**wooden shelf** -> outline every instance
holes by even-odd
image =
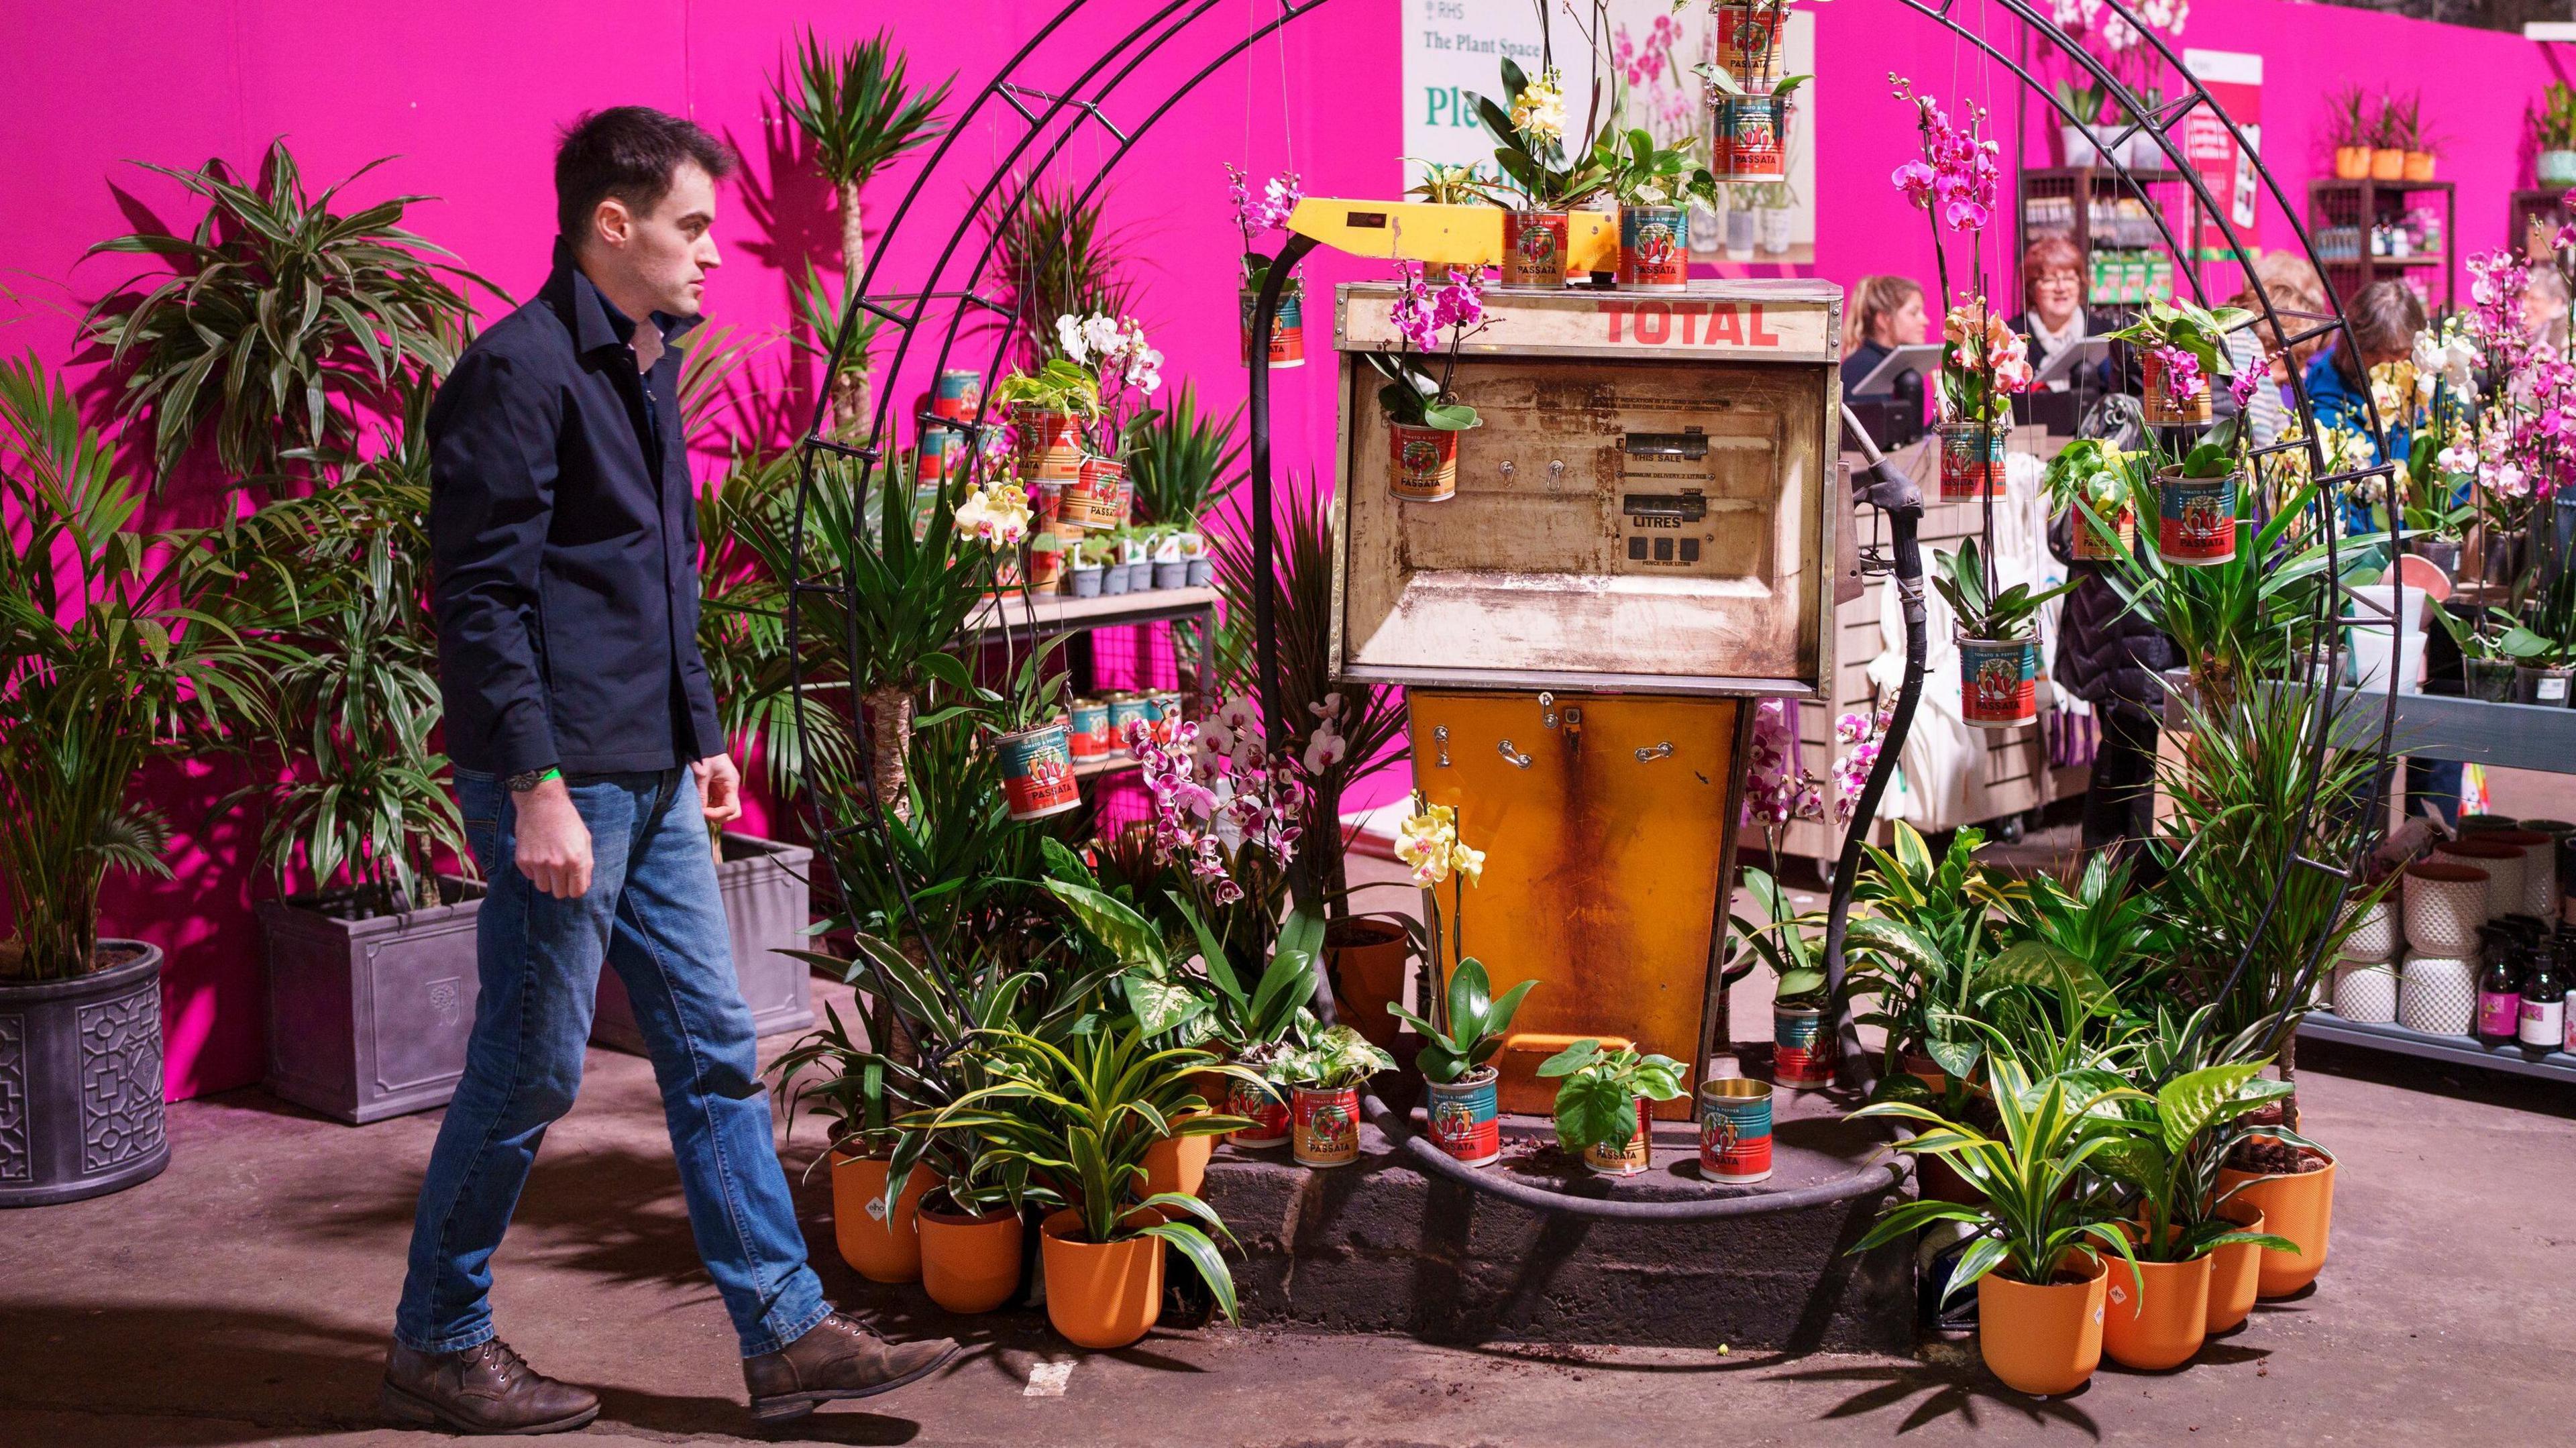
[[[981,634],[1003,633],[1048,635],[1082,629],[1140,624],[1177,618],[1212,610],[1220,599],[1214,587],[1184,587],[1087,598],[1048,594],[1033,598],[1016,597],[985,601],[968,620],[968,626]]]

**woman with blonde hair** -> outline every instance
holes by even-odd
[[[2257,383],[2245,406],[2251,443],[2258,448],[2272,445],[2286,432],[2291,414],[2284,392],[2294,370],[2302,370],[2328,342],[2323,335],[2292,344],[2286,338],[2311,329],[2329,312],[2324,287],[2317,273],[2304,259],[2286,251],[2261,256],[2250,269],[2247,283],[2230,304],[2257,313],[2258,322],[2227,337],[2230,360],[2238,374],[2261,367],[2269,374]],[[2277,326],[2263,318],[2266,299],[2283,325]]]
[[[1847,396],[1898,347],[1925,343],[1929,324],[1923,287],[1908,279],[1886,275],[1872,275],[1861,278],[1851,289],[1845,312],[1842,346],[1841,382]],[[1911,399],[1919,417],[1925,383],[1919,371],[1907,370],[1894,379],[1894,395]]]

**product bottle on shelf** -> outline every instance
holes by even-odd
[[[2489,1043],[2508,1043],[2518,1039],[2518,1018],[2520,1007],[2520,968],[2525,952],[2516,944],[2490,949],[2487,966],[2479,981],[2476,1034]]]
[[[2521,987],[2518,1010],[2518,1039],[2522,1045],[2552,1050],[2563,1049],[2565,1042],[2565,986],[2556,950],[2538,953]]]

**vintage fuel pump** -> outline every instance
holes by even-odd
[[[1553,1095],[1533,1067],[1575,1037],[1621,1038],[1706,1068],[1719,1018],[1721,959],[1753,699],[1823,697],[1833,672],[1833,610],[1846,544],[1837,470],[1839,289],[1825,282],[1704,281],[1679,294],[1489,292],[1488,325],[1462,352],[1455,388],[1484,420],[1463,442],[1456,495],[1443,503],[1403,501],[1391,493],[1388,430],[1362,353],[1396,349],[1392,285],[1345,285],[1336,300],[1340,395],[1334,655],[1340,677],[1408,689],[1414,779],[1427,800],[1456,807],[1462,835],[1488,853],[1483,881],[1465,905],[1464,950],[1485,962],[1497,988],[1537,979],[1500,1062],[1505,1110],[1545,1113]],[[1492,211],[1307,200],[1291,229],[1359,253],[1423,258],[1467,263],[1494,255]]]

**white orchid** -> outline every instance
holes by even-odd
[[[1346,757],[1348,752],[1348,742],[1328,724],[1317,729],[1303,752],[1301,761],[1308,775],[1319,775]]]

